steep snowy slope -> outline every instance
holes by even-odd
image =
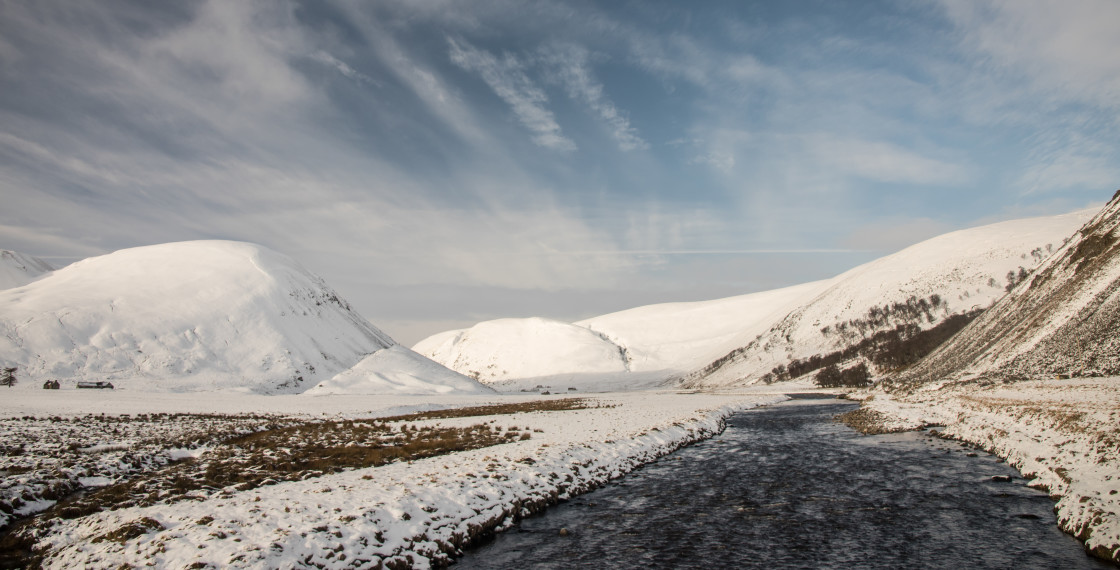
[[[1120,375],[1120,191],[1111,201],[1079,230],[1066,245],[1043,263],[1030,278],[1021,283],[994,306],[936,351],[896,378],[889,380],[888,385],[903,386],[930,381],[944,381],[981,375],[1007,378]]]
[[[715,387],[753,383],[778,366],[787,365],[790,361],[833,352],[854,344],[873,333],[909,323],[927,329],[950,315],[985,308],[1005,294],[1008,285],[1027,275],[1030,269],[1063,244],[1066,239],[1094,213],[1088,210],[1063,215],[1016,220],[948,233],[931,239],[853,269],[833,279],[824,291],[787,315],[758,338],[682,379],[683,387]]]
[[[568,374],[608,374],[628,371],[628,359],[623,349],[594,331],[568,323],[542,318],[521,319],[501,319],[479,323],[468,329],[449,331],[424,339],[414,346],[415,351],[447,367],[487,383],[510,379],[525,379]]]
[[[255,244],[220,241],[197,241],[133,248],[78,262],[21,287],[0,291],[0,360],[19,367],[20,388],[35,389],[47,378],[62,378],[64,389],[77,380],[111,380],[118,388],[169,391],[194,390],[246,390],[265,393],[299,393],[352,367],[368,355],[394,345],[393,340],[365,320],[320,279],[289,258]]]
[[[6,250],[0,250],[0,289],[7,289],[27,284],[44,274],[54,270],[52,266],[42,259],[17,252]]]

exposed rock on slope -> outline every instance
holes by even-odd
[[[1106,206],[1073,235],[1071,239],[1040,266],[1029,279],[1025,280],[974,322],[928,357],[890,381],[893,386],[975,377],[979,375],[1012,378],[1066,375],[1077,376],[1120,375],[1120,195],[1119,191]]]
[[[46,378],[62,378],[64,388],[79,380],[110,380],[119,388],[162,391],[245,390],[266,393],[299,393],[350,368],[370,354],[395,345],[394,341],[351,309],[348,303],[324,282],[290,258],[254,244],[223,241],[196,241],[132,248],[80,261],[21,287],[0,291],[0,360],[19,367],[20,388],[35,388]]]

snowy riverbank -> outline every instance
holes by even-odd
[[[433,424],[450,427],[489,423],[531,434],[529,439],[419,460],[329,474],[240,491],[229,487],[192,500],[102,512],[70,520],[59,520],[38,538],[37,548],[46,548],[45,567],[116,567],[126,564],[164,567],[327,568],[424,566],[443,563],[472,541],[561,499],[584,492],[682,446],[720,431],[725,417],[734,411],[785,400],[785,396],[769,394],[747,396],[653,393],[595,395],[588,398],[592,408],[415,421],[413,429]],[[331,399],[305,398],[304,413],[335,414],[353,418],[383,416],[422,406],[409,399],[370,398],[363,406],[359,398],[346,398],[341,410],[331,411]],[[529,399],[516,397],[448,398],[456,406]],[[4,403],[2,413],[11,419],[45,404]],[[170,400],[155,406],[162,410],[185,411]],[[422,408],[441,407],[439,398],[427,398]],[[141,405],[126,402],[121,407],[136,412]],[[276,399],[277,407],[287,410],[290,402]],[[182,395],[181,405],[196,396]],[[60,414],[69,408],[60,401]]]
[[[934,384],[908,395],[888,394],[878,390],[850,395],[854,399],[862,399],[864,406],[854,422],[867,431],[885,431],[914,429],[925,426],[939,426],[943,435],[975,444],[1003,458],[1031,480],[1031,485],[1048,490],[1055,503],[1060,527],[1084,541],[1087,549],[1099,557],[1120,562],[1120,378],[1090,378],[1086,379],[1046,380],[986,384],[976,383]]]

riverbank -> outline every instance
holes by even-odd
[[[1054,502],[1060,528],[1084,541],[1086,549],[1098,557],[1120,563],[1120,378],[1103,378],[1039,380],[1002,383],[964,382],[933,384],[908,394],[894,394],[875,389],[849,394],[849,398],[863,401],[861,409],[842,418],[846,424],[866,433],[881,433],[938,426],[942,436],[969,442],[1005,459],[1031,481],[1029,485],[1047,490]]]
[[[725,418],[735,411],[785,400],[780,394],[743,396],[663,393],[635,393],[586,396],[589,408],[410,421],[408,431],[490,425],[529,436],[512,442],[406,462],[312,476],[299,481],[271,482],[249,489],[206,489],[180,502],[104,511],[72,519],[57,518],[36,530],[33,549],[43,554],[43,567],[118,567],[122,566],[280,568],[422,567],[443,564],[468,545],[558,501],[583,493],[680,447],[720,432]],[[418,403],[377,401],[384,413],[361,413],[365,408],[348,397],[345,416],[354,419],[391,415]],[[309,409],[326,415],[330,400],[308,399]],[[12,404],[7,419],[26,412],[26,406]],[[102,448],[109,452],[121,451],[106,439]],[[428,400],[424,407],[441,407],[436,398]],[[452,404],[483,403],[456,398]],[[204,452],[192,461],[206,461]]]

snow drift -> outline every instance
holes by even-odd
[[[110,380],[119,388],[165,391],[202,390],[234,390],[267,393],[299,393],[348,369],[369,355],[396,345],[394,341],[351,309],[350,305],[323,281],[286,256],[253,244],[224,241],[194,241],[133,248],[80,261],[25,285],[0,292],[0,360],[19,366],[20,387],[35,388],[46,378],[63,378],[65,387],[77,380]],[[410,370],[418,377],[431,368],[415,360]],[[382,359],[383,364],[406,364],[402,360]],[[364,372],[377,373],[371,365]]]

